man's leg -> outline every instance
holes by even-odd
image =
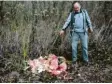
[[[88,56],[88,34],[86,32],[85,34],[83,33],[78,34],[80,35],[80,39],[82,44],[82,48],[83,56],[84,61],[88,62],[89,61]]]
[[[77,48],[79,37],[78,33],[77,32],[73,32],[72,37],[72,60],[74,63],[77,59]]]

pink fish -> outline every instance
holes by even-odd
[[[29,60],[28,63],[31,68],[31,70],[34,74],[36,71],[37,65],[35,61],[33,60]]]
[[[67,64],[64,62],[62,63],[58,66],[58,70],[62,71],[66,71],[67,67]]]
[[[58,75],[65,71],[66,71],[67,67],[67,64],[64,62],[59,65],[58,64],[58,57],[57,56],[53,54],[49,54],[48,59],[42,58],[44,57],[39,57],[38,59],[30,60],[29,59],[28,63],[31,68],[32,73],[35,73],[39,68],[39,67],[43,66],[44,69],[52,74],[57,76]]]
[[[51,62],[50,60],[49,68],[55,70],[58,68],[58,58],[52,58]]]

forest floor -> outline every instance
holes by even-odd
[[[102,46],[99,47],[93,44],[90,46],[89,52],[90,62],[89,66],[85,65],[81,59],[81,56],[79,56],[79,60],[78,60],[76,65],[73,67],[71,63],[68,63],[68,67],[67,71],[72,78],[73,79],[60,79],[56,77],[54,77],[50,75],[45,72],[43,72],[37,75],[31,75],[33,74],[29,71],[28,70],[24,71],[23,68],[24,70],[23,64],[24,66],[24,62],[22,62],[22,58],[20,56],[16,56],[12,54],[4,54],[8,56],[2,57],[0,59],[0,82],[6,82],[10,83],[15,82],[21,83],[22,82],[28,83],[26,82],[33,83],[38,83],[42,82],[47,83],[79,83],[105,83],[103,82],[108,83],[112,82],[112,50],[109,51],[107,47],[107,49]]]

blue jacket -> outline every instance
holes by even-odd
[[[68,17],[64,25],[64,24],[62,29],[64,30],[70,26],[72,30],[72,31],[76,31],[76,32],[83,32],[84,31],[84,32],[87,32],[88,29],[87,28],[92,28],[92,24],[91,24],[91,21],[89,16],[86,10],[83,9],[81,9],[81,11],[80,11],[81,13],[80,14],[82,14],[83,17],[82,17],[78,19],[78,17],[77,16],[75,17],[75,15],[74,15],[75,18],[73,18],[72,14],[73,15],[73,13],[75,14],[75,12],[70,12],[69,16]],[[72,21],[73,19],[77,18],[77,21],[74,20],[74,22]],[[77,28],[83,26],[83,28]],[[78,21],[78,20],[80,20]],[[83,18],[83,19],[82,18]],[[83,21],[82,21],[83,20]]]

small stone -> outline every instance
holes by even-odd
[[[78,74],[79,78],[81,75],[82,74]]]

